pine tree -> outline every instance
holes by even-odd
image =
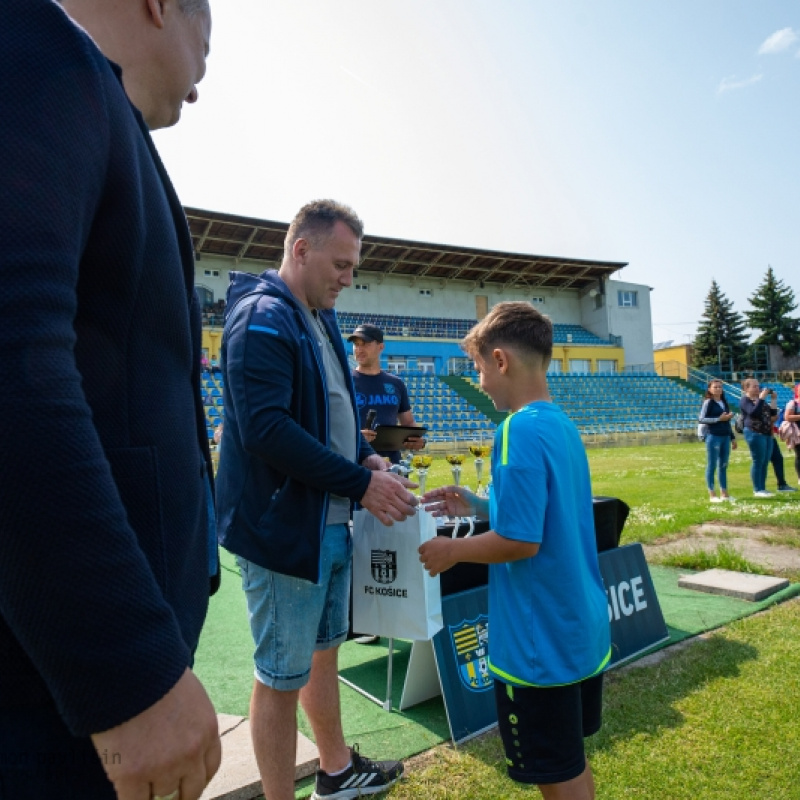
[[[698,332],[694,341],[694,365],[698,367],[711,364],[720,364],[720,347],[723,347],[723,368],[727,368],[732,360],[734,369],[740,368],[748,347],[746,327],[743,317],[733,309],[733,303],[724,295],[716,281],[712,280],[711,287],[705,302],[705,310],[698,327]]]
[[[770,265],[764,279],[753,295],[748,300],[754,310],[744,313],[751,328],[762,332],[753,342],[757,345],[779,345],[786,355],[794,355],[800,353],[800,319],[789,316],[797,307],[793,290],[776,278]]]

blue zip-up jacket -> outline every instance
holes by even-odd
[[[246,273],[231,273],[222,346],[225,419],[216,489],[219,541],[229,551],[270,570],[319,583],[320,544],[325,524],[330,492],[357,502],[364,496],[370,481],[370,471],[359,464],[373,452],[357,426],[357,464],[331,451],[326,382],[321,353],[309,328],[302,307],[276,272],[268,271],[256,276]],[[319,312],[349,385],[354,414],[357,418],[355,396],[344,346],[333,310]]]

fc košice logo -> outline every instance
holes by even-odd
[[[476,619],[462,622],[455,626],[448,626],[459,669],[459,677],[467,689],[474,692],[486,691],[492,687],[493,681],[488,669],[488,615],[481,615]]]
[[[371,573],[373,578],[377,583],[384,584],[389,584],[395,581],[397,577],[397,555],[396,551],[384,550],[371,550]]]

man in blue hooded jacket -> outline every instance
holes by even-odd
[[[416,499],[406,487],[414,485],[388,471],[360,433],[351,375],[333,307],[340,291],[349,286],[360,258],[362,223],[350,208],[331,201],[316,201],[303,207],[288,229],[281,270],[260,275],[234,274],[229,290],[222,348],[226,418],[221,447],[217,492],[220,542],[238,557],[255,645],[255,677],[250,718],[254,747],[266,795],[272,800],[293,799],[297,703],[299,698],[312,726],[321,756],[314,797],[345,798],[382,791],[403,774],[400,762],[374,762],[345,746],[340,717],[337,670],[338,648],[347,635],[351,548],[348,524],[353,503],[357,501],[387,525],[413,514]]]

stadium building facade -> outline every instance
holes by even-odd
[[[653,363],[650,287],[618,280],[615,276],[625,263],[522,254],[367,236],[362,247],[362,259],[351,289],[341,294],[336,304],[345,337],[360,322],[371,321],[385,330],[384,366],[391,371],[442,374],[462,372],[470,366],[458,344],[464,333],[496,303],[506,300],[528,300],[555,322],[555,344],[551,372],[563,374],[610,374],[622,372],[626,366]],[[287,223],[186,208],[196,254],[196,283],[204,305],[204,350],[209,359],[218,358],[221,339],[222,313],[231,271],[259,272],[279,267]]]

